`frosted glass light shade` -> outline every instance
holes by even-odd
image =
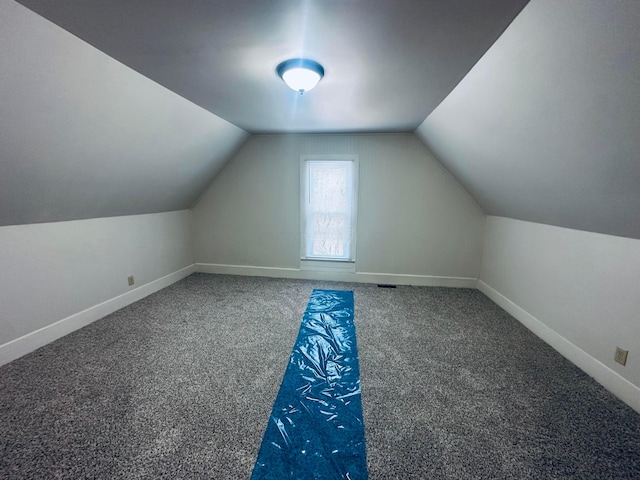
[[[281,63],[277,68],[277,73],[290,88],[302,94],[309,91],[315,87],[322,78],[324,74],[324,69],[319,63],[306,59],[292,59]]]
[[[283,73],[282,77],[285,83],[292,89],[301,93],[308,91],[314,88],[321,79],[320,75],[316,72],[302,68],[293,68]]]

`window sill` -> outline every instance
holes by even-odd
[[[300,270],[307,270],[331,272],[351,273],[355,273],[355,262],[350,260],[332,259],[331,260],[325,259],[300,259]]]

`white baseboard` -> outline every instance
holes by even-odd
[[[11,341],[0,346],[0,366],[8,363],[47,344],[64,336],[126,306],[162,289],[195,272],[195,265],[191,265],[103,302]]]
[[[510,314],[536,335],[594,379],[612,393],[640,414],[640,388],[632,383],[610,368],[556,332],[532,315],[510,300],[485,282],[478,280],[477,288]]]
[[[235,265],[196,263],[196,271],[206,273],[240,275],[313,280],[384,284],[465,288],[475,288],[477,279],[473,278],[400,274],[360,272],[352,272],[312,270],[291,268],[283,268]]]

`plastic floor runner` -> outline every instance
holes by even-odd
[[[324,290],[314,289],[303,317],[299,333],[267,426],[251,479],[255,480],[270,479],[332,479],[363,480],[367,478],[365,442],[360,389],[360,377],[354,321],[353,291]]]

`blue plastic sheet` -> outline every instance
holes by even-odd
[[[251,479],[335,479],[358,480],[367,479],[365,442],[360,390],[360,377],[353,315],[354,307],[352,291],[323,290],[314,289],[303,317],[299,333],[268,423]]]

